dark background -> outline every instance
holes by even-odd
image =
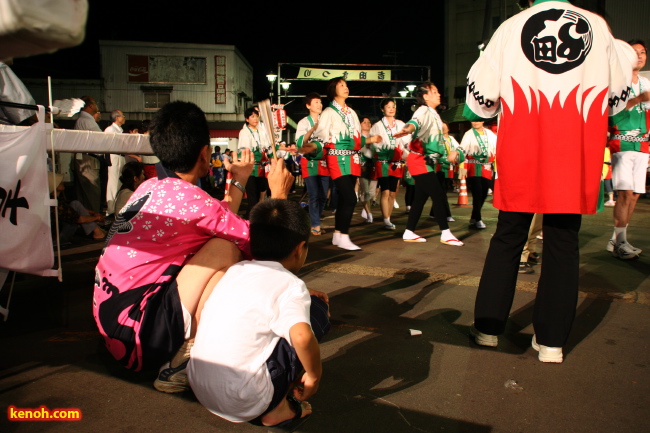
[[[59,78],[100,79],[99,40],[137,41],[235,45],[252,65],[254,74],[254,100],[258,101],[269,97],[270,85],[265,76],[272,71],[276,74],[278,62],[423,65],[431,67],[432,80],[443,89],[444,1],[408,0],[389,4],[365,2],[226,2],[147,0],[127,2],[90,2],[85,41],[81,45],[53,53],[16,60],[12,68],[20,78]],[[370,84],[349,82],[351,94],[370,94],[369,89],[357,87]],[[324,83],[311,83],[315,88],[307,90],[293,87],[289,93],[315,91],[325,94]],[[350,106],[362,104],[360,99],[350,99]],[[379,100],[371,100],[371,104],[378,105]],[[411,117],[402,111],[402,117]]]

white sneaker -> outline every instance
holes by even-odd
[[[607,252],[614,252],[616,244],[614,240],[610,239],[606,248]],[[625,242],[634,252],[635,254],[639,255],[644,251],[640,249],[633,246],[627,242]]]
[[[552,347],[541,345],[536,342],[536,335],[533,335],[532,344],[533,349],[539,352],[538,358],[541,362],[558,363],[563,363],[563,355],[561,347]]]
[[[481,220],[480,220],[475,223],[475,227],[478,229],[485,229],[486,227],[485,223]]]
[[[374,220],[372,214],[367,214],[367,218],[366,221],[368,224],[372,224]]]
[[[622,242],[615,245],[613,255],[618,258],[625,260],[634,259],[638,257],[641,252],[642,251],[638,249],[633,247],[627,242]]]
[[[332,239],[332,243],[334,246],[338,246],[340,240],[341,234],[340,232],[334,232],[333,235]]]
[[[361,250],[361,247],[358,246],[353,243],[350,239],[348,234],[343,234],[341,233],[339,237],[338,244],[336,244],[338,247],[347,250],[353,251],[357,250]]]
[[[365,209],[366,208],[362,209],[361,213],[361,217],[365,219],[367,219],[368,215]]]
[[[426,242],[425,238],[419,236],[410,230],[405,230],[405,231],[403,235],[403,241],[406,242]]]
[[[498,336],[494,335],[485,334],[479,331],[472,325],[469,330],[470,334],[474,339],[476,344],[484,346],[495,347],[498,345]]]
[[[615,201],[611,200],[609,200],[604,203],[605,208],[606,207],[614,207],[615,205]]]
[[[448,218],[447,216],[447,221],[450,222],[455,222],[455,219],[453,217],[449,216]]]
[[[397,201],[395,200],[393,204],[394,208],[397,209],[399,208],[399,205]]]

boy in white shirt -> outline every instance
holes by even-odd
[[[191,387],[199,401],[214,414],[233,422],[250,422],[258,425],[273,426],[298,420],[310,414],[311,406],[305,400],[315,394],[320,383],[322,371],[318,342],[329,329],[328,298],[324,293],[308,290],[303,281],[296,276],[306,258],[311,227],[308,216],[297,202],[272,199],[258,203],[252,210],[250,216],[251,253],[255,260],[240,262],[227,271],[206,302],[188,367],[188,375]]]

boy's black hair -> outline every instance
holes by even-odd
[[[312,100],[315,99],[319,99],[320,101],[321,97],[320,94],[316,92],[311,92],[304,97],[304,101],[305,105],[310,105]]]
[[[430,81],[427,81],[418,86],[418,87],[415,93],[416,97],[416,100],[419,105],[426,105],[426,101],[424,100],[423,95],[428,94],[431,87],[436,87],[434,83]]]
[[[302,241],[308,242],[310,234],[311,225],[308,215],[297,202],[279,199],[267,199],[254,206],[250,214],[250,238],[251,252],[254,259],[259,260],[279,261],[287,258]]]
[[[180,173],[189,173],[195,165],[200,154],[204,147],[210,144],[209,129],[204,112],[196,105],[190,102],[175,101],[165,105],[155,114],[150,126],[150,143],[155,154],[160,160],[163,166],[172,171]]]
[[[336,88],[337,84],[341,81],[348,82],[343,78],[345,77],[340,76],[342,77],[336,77],[329,80],[326,89],[326,93],[331,102],[332,100],[333,102],[335,95],[336,97]]]

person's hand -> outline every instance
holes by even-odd
[[[373,143],[378,144],[382,142],[382,138],[381,135],[377,135],[369,137],[370,142]]]
[[[225,169],[231,173],[234,179],[245,184],[253,169],[254,165],[254,156],[250,149],[244,148],[241,152],[241,156],[238,158],[237,152],[233,152],[232,155],[233,163],[227,158],[224,159],[223,164]]]
[[[459,155],[458,151],[452,151],[448,153],[447,160],[451,163],[455,163],[457,160]]]
[[[399,131],[394,134],[393,135],[394,138],[400,138],[405,136],[411,134],[411,132],[408,127],[404,127],[403,129]]]
[[[311,397],[317,392],[319,385],[319,379],[312,376],[309,373],[305,372],[300,380],[301,385],[295,387],[293,391],[294,395],[298,400],[303,401],[307,400]]]
[[[294,180],[294,176],[286,168],[284,160],[271,158],[271,164],[268,179],[269,187],[271,191],[271,198],[286,199]]]

